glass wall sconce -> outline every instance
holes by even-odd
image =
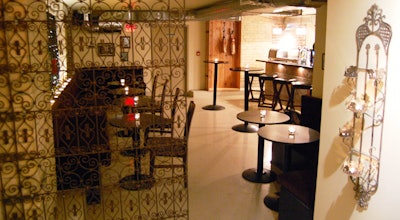
[[[363,24],[358,27],[356,32],[357,54],[357,64],[346,68],[344,75],[347,79],[355,82],[354,86],[355,90],[351,92],[352,98],[346,108],[353,113],[353,119],[344,127],[339,129],[339,136],[348,142],[349,151],[348,155],[343,163],[342,169],[345,174],[347,174],[354,185],[355,197],[360,207],[367,208],[371,196],[375,193],[378,188],[383,128],[385,105],[386,82],[389,45],[391,40],[392,33],[391,26],[383,21],[382,11],[375,3],[368,11]]]

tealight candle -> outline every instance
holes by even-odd
[[[266,110],[262,109],[264,110],[260,110],[260,118],[265,118],[266,114]]]
[[[129,87],[127,85],[125,88],[125,94],[128,95],[129,93]]]
[[[249,69],[249,64],[246,64],[245,67],[245,69]]]
[[[120,79],[120,82],[121,86],[125,86],[125,79]]]
[[[290,126],[288,129],[289,136],[290,135],[294,135],[295,134],[295,130],[296,130],[294,126]]]
[[[217,58],[215,58],[214,62],[217,63],[219,62],[219,59]]]

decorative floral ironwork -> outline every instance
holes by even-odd
[[[339,129],[339,135],[346,140],[351,139],[350,141],[346,141],[350,148],[349,155],[346,159],[343,165],[343,171],[348,174],[351,180],[354,184],[355,196],[360,207],[366,208],[371,197],[377,191],[379,180],[379,176],[384,114],[385,102],[387,67],[389,46],[392,34],[390,25],[383,21],[384,17],[381,10],[374,4],[368,11],[363,25],[359,26],[356,32],[357,46],[357,64],[346,69],[345,73],[345,77],[354,79],[355,85],[352,94],[352,99],[347,107],[353,114],[353,120],[346,127]]]
[[[131,191],[122,189],[119,184],[120,179],[133,172],[135,160],[120,153],[132,145],[132,138],[118,137],[119,129],[108,125],[109,118],[119,114],[113,103],[115,98],[112,94],[110,82],[125,79],[128,86],[144,89],[148,95],[155,75],[168,81],[164,116],[170,116],[174,88],[185,88],[185,21],[183,15],[184,0],[160,0],[150,4],[145,1],[124,0],[106,1],[71,1],[69,6],[66,1],[35,1],[16,0],[1,2],[0,41],[0,177],[2,216],[6,219],[167,219],[188,219],[188,208],[187,177],[182,169],[155,169],[154,174],[155,184],[149,189]],[[186,100],[182,92],[179,99],[179,106],[175,123],[174,136],[183,138],[186,112]],[[120,30],[108,29],[114,24],[126,24],[126,17],[110,16],[101,16],[102,11],[124,13],[129,11],[136,15],[135,30],[125,30],[123,25],[117,25]],[[114,56],[97,56],[97,44],[114,44]],[[129,37],[130,48],[124,48],[119,46],[121,37]],[[150,166],[143,162],[143,173],[149,172]],[[128,53],[129,59],[121,61],[121,53]],[[155,163],[172,163],[172,160],[162,160]],[[149,160],[149,153],[141,159]],[[158,91],[162,85],[156,85]]]

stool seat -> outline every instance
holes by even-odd
[[[271,75],[263,74],[259,76],[261,78],[259,79],[268,80],[273,80],[273,79],[278,77],[278,75],[274,74],[276,75]]]
[[[286,110],[295,110],[295,96],[296,90],[306,90],[308,95],[311,96],[312,92],[312,85],[309,83],[298,81],[294,82],[291,82],[291,92],[288,103]],[[301,105],[296,105],[299,107],[301,107]]]
[[[273,94],[269,94],[268,91],[266,91],[264,86],[266,81],[270,81],[272,87],[272,81],[279,76],[276,74],[270,75],[272,74],[261,74],[263,75],[259,75],[260,91],[260,93],[258,107],[267,107],[272,108],[273,102],[272,100],[272,103],[266,102],[266,98],[268,97],[272,97],[273,99]]]
[[[294,88],[297,89],[311,89],[312,87],[312,85],[304,82],[298,81],[293,82],[291,83]]]

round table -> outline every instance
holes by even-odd
[[[154,177],[141,173],[141,157],[149,151],[144,148],[144,143],[145,129],[151,126],[156,124],[161,123],[163,117],[152,114],[141,114],[129,113],[131,114],[126,114],[108,120],[109,124],[116,127],[123,128],[140,130],[140,142],[139,147],[133,143],[137,143],[137,136],[134,134],[132,134],[133,144],[132,148],[122,151],[121,154],[125,156],[132,156],[134,159],[134,171],[133,175],[129,175],[122,178],[119,182],[121,187],[127,190],[133,190],[150,189],[154,185],[155,181]],[[134,117],[139,115],[139,118]]]
[[[313,129],[303,126],[299,125],[287,124],[279,124],[275,125],[272,125],[261,128],[258,132],[258,135],[264,139],[277,143],[290,144],[302,144],[311,143],[319,140],[319,132]],[[294,135],[289,135],[289,128],[294,128],[295,130]]]
[[[248,103],[249,91],[248,89],[249,79],[248,75],[250,71],[259,71],[263,70],[262,68],[246,67],[234,67],[229,69],[232,71],[237,72],[244,72],[244,81],[245,79],[244,86],[244,111],[247,111],[248,109]],[[254,125],[251,125],[246,122],[243,124],[241,124],[233,126],[232,129],[236,131],[243,132],[253,133],[258,131],[258,127]]]
[[[268,183],[273,181],[276,179],[276,175],[269,170],[263,168],[264,148],[264,139],[258,137],[258,149],[257,164],[257,168],[252,168],[245,170],[242,174],[243,178],[251,182],[258,183]],[[250,123],[258,124],[260,128],[266,125],[276,124],[280,123],[284,123],[290,120],[289,116],[283,113],[272,111],[265,110],[265,118],[260,117],[260,110],[250,110],[237,114],[237,118],[242,121]]]
[[[291,145],[299,145],[303,144],[312,143],[318,141],[320,136],[319,132],[313,129],[304,126],[289,124],[278,124],[274,125],[266,126],[259,129],[258,134],[259,138],[271,141],[275,143],[286,145],[286,144]],[[264,204],[269,208],[273,210],[278,211],[279,203],[279,198],[271,197],[267,195],[264,199]],[[287,158],[283,161],[283,172],[285,172],[288,165],[286,164]],[[289,128],[294,129],[294,133],[289,135]],[[288,153],[284,153],[285,157]]]
[[[126,92],[125,87],[120,87],[122,88],[113,89],[109,91],[109,93],[116,96],[120,96],[124,95],[129,96],[133,96],[144,95],[145,93],[144,89],[138,88],[134,88],[128,87],[128,92]]]
[[[201,109],[208,110],[222,110],[226,108],[222,106],[216,104],[217,84],[218,70],[218,65],[221,64],[225,64],[229,62],[223,61],[203,61],[206,63],[214,63],[214,73],[213,96],[213,103],[214,104],[205,106]]]

